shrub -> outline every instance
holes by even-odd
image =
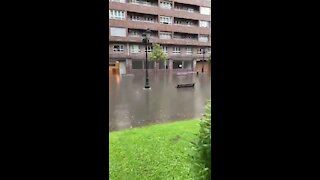
[[[200,121],[200,129],[196,139],[192,144],[192,152],[191,157],[192,159],[191,174],[194,178],[195,179],[203,180],[207,180],[211,179],[211,100],[209,100],[206,105],[205,108],[205,112],[203,116]]]

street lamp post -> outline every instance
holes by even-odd
[[[205,48],[201,49],[203,54],[203,58],[202,67],[202,74],[204,71],[204,61],[205,49],[203,49]]]
[[[145,43],[145,47],[146,59],[145,63],[146,67],[145,65],[146,71],[145,87],[145,89],[150,89],[149,83],[148,70],[148,62],[147,47],[149,43],[149,40],[151,33],[150,29],[147,29],[146,32],[145,32],[142,34],[143,38],[143,42]]]

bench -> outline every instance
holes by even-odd
[[[194,87],[195,83],[187,83],[185,84],[178,84],[177,87],[178,88],[190,87]]]

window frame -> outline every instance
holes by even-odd
[[[168,32],[159,32],[159,39],[172,39],[172,33]],[[167,35],[171,37],[169,38],[163,38],[163,35]]]
[[[199,40],[201,42],[209,42],[209,35],[199,35],[198,41]]]
[[[132,37],[140,37],[141,36],[141,32],[140,34],[139,30],[135,30],[132,29],[128,30],[128,35]]]
[[[176,46],[173,48],[173,52],[171,53],[176,54],[180,54],[181,52],[181,48]],[[178,49],[180,50],[177,50]]]
[[[199,24],[199,28],[200,27],[208,28],[209,26],[209,21],[206,21],[200,20]],[[206,25],[207,26],[203,26],[204,22]]]
[[[147,22],[154,23],[155,22],[155,18],[150,16],[148,16],[144,18],[144,21]],[[150,19],[151,19],[151,20],[150,21]]]
[[[200,7],[200,14],[205,15],[211,15],[211,8],[209,7]],[[206,13],[207,12],[209,13]]]
[[[186,54],[193,54],[193,49],[191,47],[187,47],[186,50]],[[189,50],[190,48],[190,52]]]
[[[126,28],[118,27],[110,27],[110,36],[117,37],[127,37],[127,32]],[[118,36],[112,35],[112,29],[120,29],[124,30],[124,34],[125,32],[124,36]]]
[[[130,45],[130,53],[135,54],[141,53],[141,49],[140,45],[137,45],[134,44]],[[134,47],[139,47],[136,49],[132,48]],[[132,51],[134,50],[139,50],[137,51]]]
[[[168,46],[161,46],[162,49],[165,54],[168,54]]]
[[[124,53],[125,48],[124,50],[124,44],[114,44],[113,47],[113,52],[118,53]],[[119,51],[115,51],[115,46],[119,46]],[[121,47],[122,47],[122,48],[121,49]]]
[[[149,45],[151,46],[147,46],[147,53],[151,53],[153,50],[153,46]],[[145,47],[144,48],[145,50]]]
[[[121,10],[111,9],[109,11],[109,15],[110,17],[108,18],[113,19],[120,20],[124,20],[126,19],[126,15],[125,11]]]
[[[197,50],[197,54],[203,54],[202,51],[203,48],[198,48]]]
[[[172,23],[173,18],[169,16],[160,16],[159,19],[159,23],[164,24],[172,24],[173,22]],[[168,22],[167,22],[163,20],[168,20]]]
[[[161,1],[160,3],[160,7],[164,9],[172,9],[173,4],[172,1]]]

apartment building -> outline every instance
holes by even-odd
[[[203,56],[201,49],[207,49],[204,60],[207,60],[211,53],[211,0],[109,0],[109,69],[114,69],[118,68],[119,73],[124,74],[145,69],[145,46],[142,42],[142,33],[149,28],[151,31],[150,43],[157,43],[161,45],[168,58],[167,61],[156,64],[150,60],[148,63],[148,69],[169,70],[177,71],[180,70],[199,71],[204,64],[204,70],[207,71],[209,66],[206,62],[202,62]],[[149,54],[152,50],[152,45],[146,47]]]

